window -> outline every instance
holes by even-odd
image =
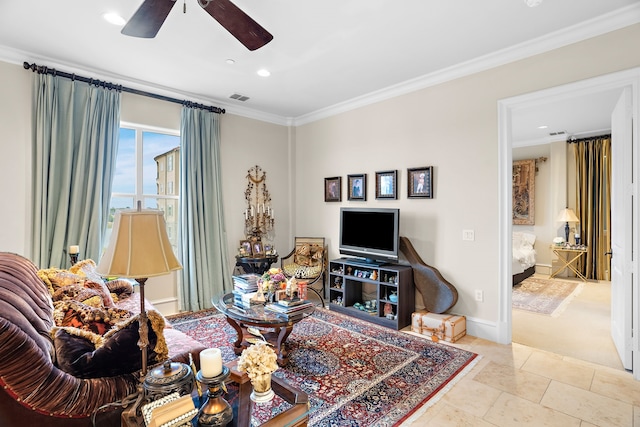
[[[174,193],[173,188],[174,182],[180,177],[165,172],[164,162],[173,169],[174,156],[178,162],[179,156],[180,137],[177,132],[152,130],[140,126],[127,124],[121,126],[110,207],[110,215],[105,245],[109,240],[115,213],[118,209],[132,209],[136,207],[139,200],[144,208],[164,210],[168,234],[175,251],[177,252],[177,225],[178,217],[172,213],[178,212],[178,203],[179,195]],[[169,191],[164,195],[164,187]]]
[[[174,158],[173,153],[168,155],[167,156],[167,171],[169,172],[173,171],[174,168],[173,165]]]

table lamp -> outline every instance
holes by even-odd
[[[166,229],[166,225],[162,211],[156,210],[141,209],[139,201],[137,210],[121,210],[116,213],[110,242],[97,267],[97,271],[101,276],[110,277],[133,278],[139,283],[140,296],[139,337],[138,345],[141,351],[142,363],[136,401],[134,405],[123,413],[123,421],[135,425],[135,419],[139,416],[144,393],[143,385],[147,374],[148,320],[145,305],[145,296],[144,289],[147,278],[168,274],[172,271],[183,268],[173,253]]]
[[[560,212],[557,218],[557,222],[565,222],[565,242],[569,243],[569,230],[570,232],[569,222],[580,222],[573,210],[567,207]]]

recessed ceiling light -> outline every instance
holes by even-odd
[[[543,0],[524,0],[524,2],[527,6],[531,7],[535,7],[541,4]]]
[[[114,12],[109,12],[104,14],[103,13],[103,18],[108,22],[114,25],[123,26],[126,22],[126,21],[123,17],[118,14]]]
[[[226,59],[226,63],[231,65],[235,63],[235,60],[228,58],[230,59]]]
[[[546,125],[542,125],[537,127],[539,128],[537,129],[546,129],[549,127]]]
[[[261,69],[257,71],[257,73],[259,76],[266,77],[270,76],[271,73],[266,69]]]

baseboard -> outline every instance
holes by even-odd
[[[179,312],[178,302],[178,298],[172,297],[174,298],[168,298],[150,301],[154,308],[160,313],[165,316],[176,314]]]
[[[497,323],[488,321],[487,320],[469,317],[466,317],[467,334],[472,336],[494,342],[499,342],[498,336],[498,332]]]

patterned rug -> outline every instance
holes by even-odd
[[[430,406],[477,362],[477,354],[412,335],[395,331],[323,309],[318,309],[312,316],[296,324],[287,342],[290,357],[287,366],[273,373],[308,393],[311,406],[310,426],[398,426],[418,410]],[[207,346],[221,348],[225,363],[236,358],[231,346],[237,335],[222,315],[209,309],[198,313],[167,317],[174,328],[184,332]],[[273,405],[278,406],[287,403],[274,399]]]
[[[583,282],[570,281],[564,280],[530,277],[513,287],[512,300],[512,308],[550,316],[557,317],[564,311],[574,297],[581,291],[584,286]]]

